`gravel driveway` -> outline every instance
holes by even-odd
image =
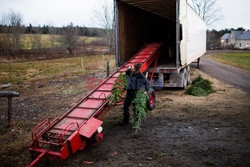
[[[234,86],[246,92],[250,97],[250,71],[245,70],[228,65],[214,61],[214,60],[207,58],[205,57],[207,56],[203,56],[201,59],[200,65],[199,69],[204,72],[226,83]]]

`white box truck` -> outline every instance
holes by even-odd
[[[187,0],[114,0],[116,40],[116,58],[117,66],[120,66],[128,60],[142,48],[147,43],[153,43],[155,42],[164,44],[163,48],[159,57],[157,66],[155,71],[154,78],[156,80],[164,87],[181,87],[185,88],[190,81],[190,69],[189,65],[200,58],[206,51],[206,24],[194,11],[187,2]],[[149,74],[153,72],[151,67],[147,71]]]

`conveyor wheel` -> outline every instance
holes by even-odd
[[[155,107],[155,93],[154,89],[150,88],[148,92],[148,97],[149,97],[147,102],[147,106],[148,110],[153,110]]]

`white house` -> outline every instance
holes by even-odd
[[[228,42],[230,41],[228,41],[230,34],[231,33],[227,33],[225,34],[220,38],[221,40],[221,47],[227,47],[228,46]]]
[[[231,32],[228,36],[228,33],[224,34],[221,38],[221,46],[224,47],[232,47],[238,49],[250,49],[250,31],[231,31]]]

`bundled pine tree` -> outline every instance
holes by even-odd
[[[141,128],[142,122],[145,117],[146,119],[147,110],[148,112],[147,104],[148,96],[144,94],[145,90],[141,89],[139,89],[136,94],[136,96],[134,100],[133,101],[133,108],[134,112],[132,120],[132,126],[134,130],[135,128],[135,134],[137,134]]]
[[[116,103],[121,101],[122,93],[126,88],[127,83],[126,76],[125,74],[120,74],[114,85],[114,87],[111,92],[113,93],[108,97],[109,103],[109,105],[114,105]]]

